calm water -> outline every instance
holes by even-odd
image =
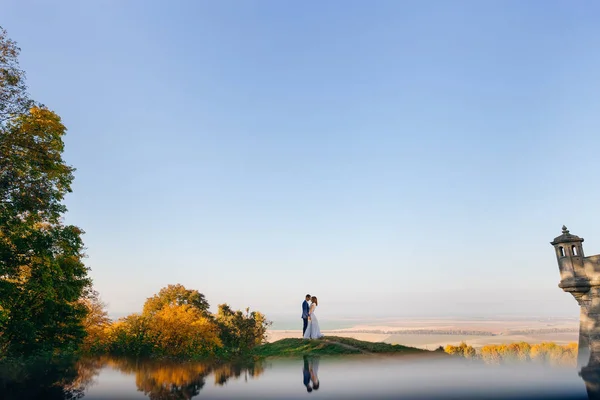
[[[424,399],[467,399],[471,398],[508,399],[524,398],[547,399],[563,398],[588,399],[585,384],[575,367],[553,367],[527,363],[523,364],[495,366],[451,358],[379,357],[354,356],[340,359],[319,357],[267,361],[244,366],[215,366],[199,363],[142,362],[123,358],[107,358],[82,361],[61,384],[46,388],[38,387],[44,380],[33,380],[25,387],[5,392],[0,398],[17,399],[35,398],[58,399],[82,398],[86,400],[123,399],[272,399],[364,399],[387,398]]]

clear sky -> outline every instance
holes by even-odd
[[[600,44],[599,3],[592,1],[265,1],[83,1],[3,0],[0,22],[22,49],[21,62],[33,97],[60,114],[68,128],[65,159],[77,169],[66,221],[84,228],[90,274],[113,316],[139,310],[144,300],[171,282],[200,290],[213,306],[223,302],[261,310],[273,318],[300,318],[300,301],[306,292],[320,296],[320,319],[354,316],[541,314],[579,316],[575,300],[558,289],[559,274],[551,242],[563,224],[585,239],[584,249],[588,255],[600,253],[600,156]]]

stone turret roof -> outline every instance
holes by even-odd
[[[561,243],[583,242],[585,240],[583,239],[578,236],[570,234],[570,233],[566,226],[563,225],[562,230],[562,234],[554,239],[554,241],[550,243],[554,245]]]

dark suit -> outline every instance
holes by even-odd
[[[303,374],[303,382],[304,386],[308,386],[310,383],[311,376],[310,373],[308,360],[306,355],[302,358],[304,359]]]
[[[309,306],[307,301],[305,300],[302,304],[302,309],[303,329],[303,336],[307,328],[308,323],[309,311]]]

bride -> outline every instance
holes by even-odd
[[[304,335],[304,339],[316,339],[324,337],[321,333],[318,321],[314,312],[318,305],[318,301],[316,296],[311,297],[311,305],[309,310],[308,325]]]

